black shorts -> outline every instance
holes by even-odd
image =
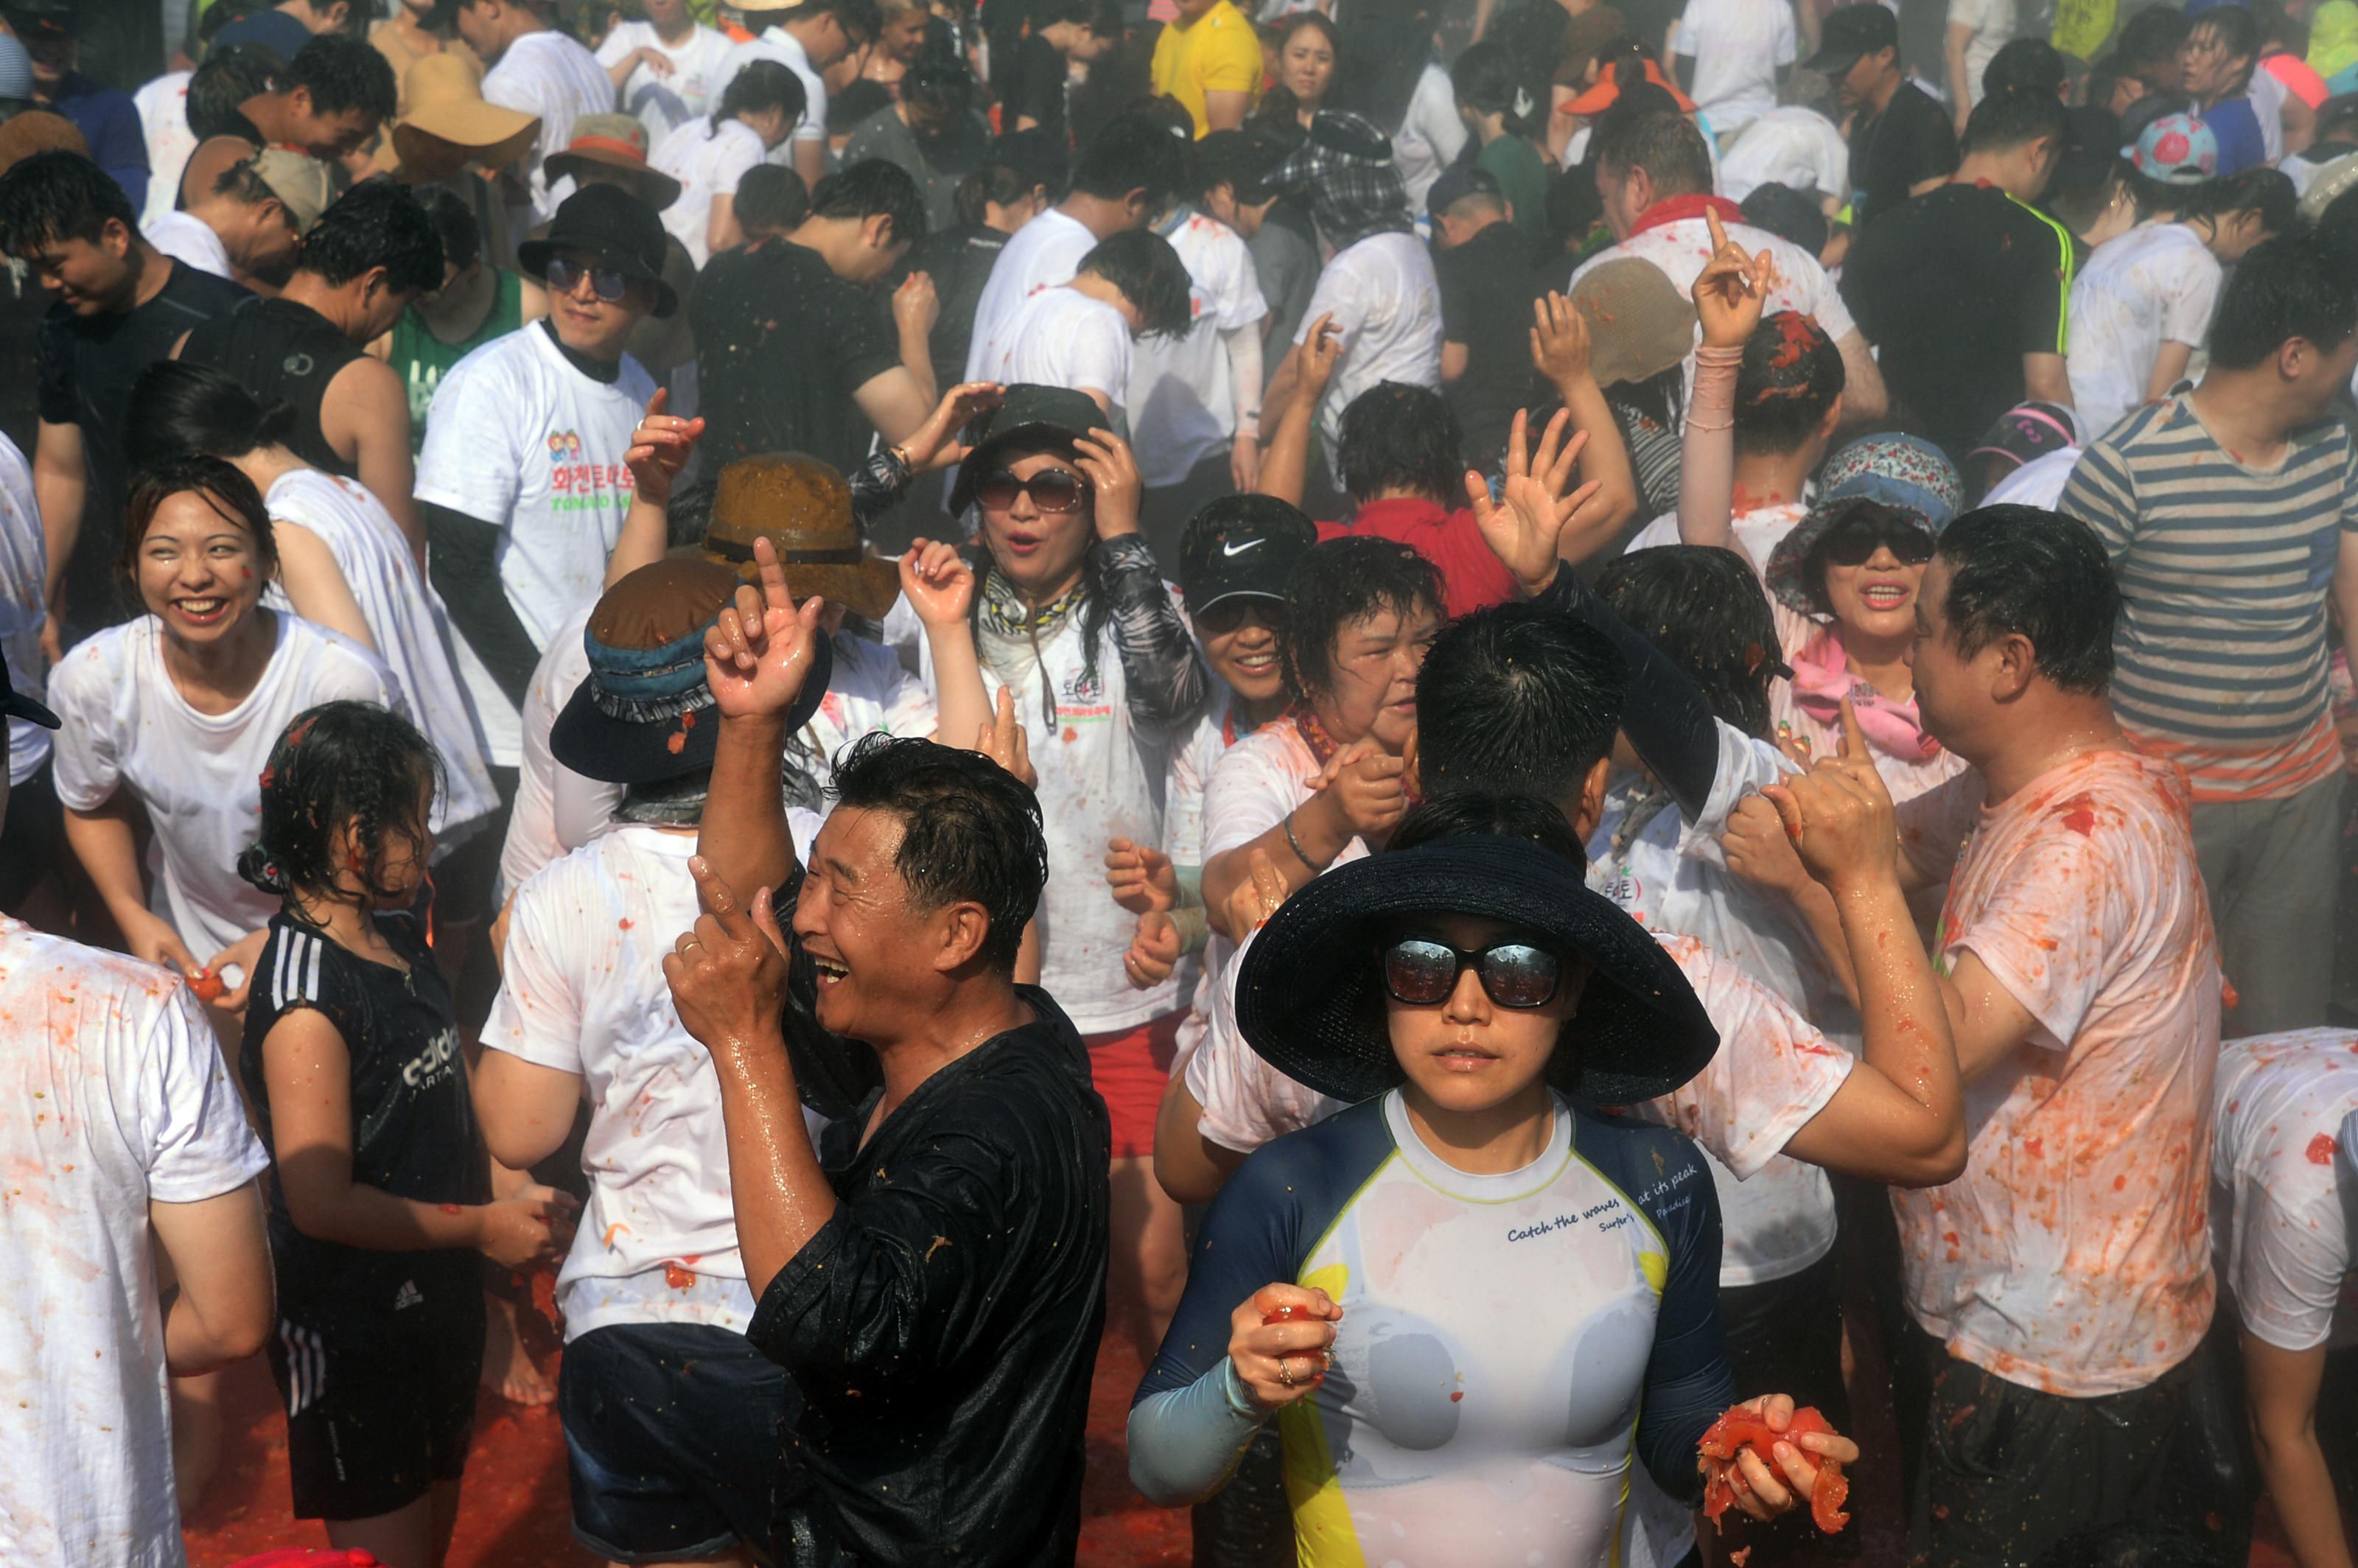
[[[372,1518],[397,1510],[425,1495],[433,1483],[460,1479],[469,1447],[482,1358],[485,1309],[480,1290],[445,1288],[395,1314],[362,1316],[283,1309],[277,1331],[267,1347],[272,1372],[288,1411],[288,1454],[295,1517],[341,1521]]]
[[[2176,1444],[2197,1368],[2185,1361],[2147,1387],[2100,1398],[2069,1398],[2033,1390],[1949,1355],[1938,1342],[1920,1333],[1917,1342],[1934,1360],[1924,1459],[1911,1509],[1910,1568],[2026,1568],[2057,1542],[2093,1527],[2159,1518],[2179,1520],[2191,1499],[2170,1495]]]
[[[0,823],[0,912],[14,912],[49,874],[59,866],[64,842],[62,814],[53,784],[54,755],[27,780],[8,792],[5,821]],[[5,741],[5,725],[0,723],[0,741]]]
[[[773,1558],[773,1494],[788,1390],[784,1373],[736,1332],[698,1324],[633,1324],[595,1328],[567,1345],[559,1371],[558,1410],[568,1446],[575,1536],[590,1552],[616,1563],[692,1561],[748,1545],[766,1563]]]

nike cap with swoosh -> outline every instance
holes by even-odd
[[[1185,608],[1191,616],[1199,616],[1222,601],[1243,596],[1282,601],[1296,567],[1317,543],[1317,528],[1301,510],[1274,497],[1237,493],[1208,502],[1188,523],[1181,545],[1178,576]]]

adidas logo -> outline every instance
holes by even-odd
[[[412,1280],[406,1280],[397,1292],[392,1309],[396,1312],[421,1303],[424,1297]]]

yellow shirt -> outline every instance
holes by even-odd
[[[1155,93],[1173,97],[1187,108],[1193,120],[1195,135],[1199,139],[1210,132],[1206,105],[1208,92],[1242,92],[1258,100],[1264,65],[1260,42],[1253,25],[1228,0],[1222,0],[1191,26],[1167,25],[1159,38],[1151,67]]]

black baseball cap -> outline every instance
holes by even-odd
[[[1283,600],[1295,568],[1317,544],[1317,527],[1304,513],[1278,498],[1256,494],[1233,494],[1210,501],[1189,520],[1183,536],[1177,573],[1188,614],[1199,617],[1217,604],[1241,596]]]
[[[31,697],[16,692],[14,688],[5,658],[0,658],[0,717],[23,719],[52,730],[60,729],[60,721],[53,712]]]
[[[1435,221],[1458,202],[1478,194],[1504,200],[1502,186],[1494,173],[1479,165],[1453,165],[1436,179],[1429,189],[1427,202],[1428,215]]]
[[[1821,73],[1831,81],[1839,82],[1859,58],[1887,47],[1898,49],[1898,38],[1896,16],[1877,0],[1860,0],[1855,4],[1839,5],[1828,14],[1821,27],[1821,47],[1806,64],[1806,69]]]

